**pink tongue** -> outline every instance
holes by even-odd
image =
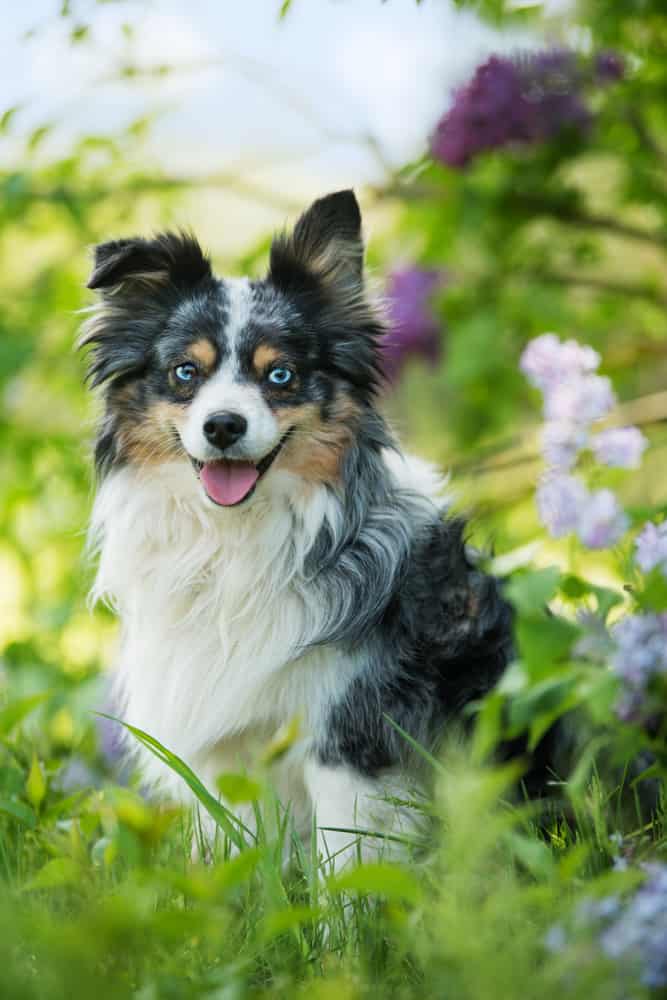
[[[242,500],[247,496],[259,477],[258,469],[252,463],[237,461],[220,461],[206,463],[200,473],[200,479],[209,497],[217,503],[224,506],[234,505]]]

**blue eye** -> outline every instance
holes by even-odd
[[[191,363],[184,363],[175,367],[174,372],[176,379],[182,382],[191,382],[197,374],[197,369],[195,365]]]
[[[283,386],[288,384],[292,378],[292,373],[289,369],[282,367],[278,367],[271,370],[268,375],[268,380],[275,385]]]

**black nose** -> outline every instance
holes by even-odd
[[[203,426],[204,435],[210,443],[221,449],[225,448],[235,443],[247,431],[247,421],[242,415],[232,412],[223,412],[209,416]]]

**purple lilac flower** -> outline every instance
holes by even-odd
[[[597,54],[594,61],[594,67],[597,80],[601,83],[615,82],[623,78],[625,71],[625,63],[623,57],[618,53],[612,50],[606,50]]]
[[[659,567],[667,577],[667,520],[658,525],[648,521],[635,540],[636,553],[635,558],[637,564],[645,573]]]
[[[654,678],[667,676],[667,613],[657,614],[650,613],[630,615],[621,620],[612,631],[616,648],[610,664],[622,683],[623,689],[617,713],[625,721],[637,721],[649,714],[652,708],[647,692]]]
[[[440,324],[431,307],[430,301],[435,291],[444,279],[443,271],[409,266],[394,271],[390,274],[386,293],[390,328],[383,342],[383,355],[385,372],[389,378],[395,378],[410,355],[419,355],[434,363],[440,358]]]
[[[600,463],[608,466],[624,468],[636,468],[640,466],[643,453],[648,444],[647,440],[638,428],[631,427],[615,428],[602,431],[593,438],[591,444],[596,460]]]
[[[575,476],[553,473],[543,477],[537,489],[537,503],[540,519],[553,538],[560,538],[575,530],[579,522],[580,511],[587,501],[588,493],[582,481]]]
[[[520,368],[532,384],[546,394],[563,382],[572,377],[596,371],[600,363],[600,355],[589,346],[583,346],[572,340],[562,342],[554,333],[546,333],[530,341],[524,350],[520,360]]]
[[[583,544],[592,549],[605,549],[614,545],[630,526],[627,516],[620,506],[613,492],[608,489],[602,489],[588,496],[579,513],[576,531]]]
[[[567,127],[584,131],[590,124],[591,115],[578,94],[583,81],[579,60],[574,53],[566,50],[552,50],[513,59],[494,55],[477,69],[471,81],[455,92],[452,107],[439,121],[431,142],[432,156],[451,167],[463,168],[480,152],[514,143],[529,143],[551,138]]]

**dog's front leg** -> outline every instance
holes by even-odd
[[[305,781],[316,819],[318,843],[324,874],[336,872],[358,860],[371,861],[383,858],[396,858],[405,855],[407,843],[421,825],[421,816],[417,811],[391,800],[395,796],[406,799],[405,785],[399,774],[389,774],[382,779],[365,776],[346,765],[327,765],[310,758],[305,765]]]

